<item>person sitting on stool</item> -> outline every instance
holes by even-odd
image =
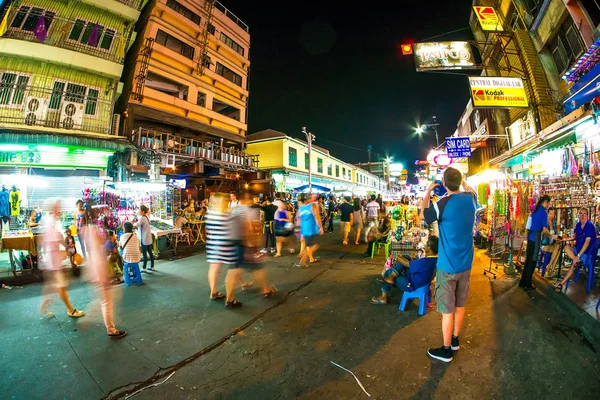
[[[382,273],[383,279],[376,279],[382,286],[382,293],[380,297],[373,297],[370,304],[383,305],[388,304],[388,295],[394,285],[403,291],[413,291],[427,285],[431,284],[433,279],[438,259],[437,255],[438,251],[438,237],[431,235],[428,239],[427,245],[425,251],[425,257],[417,260],[410,260],[402,256],[398,256],[396,265]]]
[[[563,287],[578,269],[583,265],[584,261],[587,257],[596,256],[589,253],[597,240],[596,235],[596,230],[594,224],[589,219],[589,213],[587,209],[581,208],[579,214],[579,221],[574,230],[576,243],[575,252],[569,245],[565,246],[565,253],[572,261],[572,265],[564,279],[559,283],[555,287],[556,292],[561,292]]]

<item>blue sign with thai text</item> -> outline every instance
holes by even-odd
[[[468,137],[454,137],[450,138],[446,138],[446,149],[448,157],[453,158],[459,158],[470,157],[472,156],[470,140]]]

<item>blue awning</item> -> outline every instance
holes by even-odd
[[[570,90],[569,95],[564,101],[565,109],[567,114],[589,102],[600,95],[600,63],[599,63],[583,76],[580,80],[576,82]]]
[[[319,185],[312,184],[312,189],[322,192],[328,192],[332,189]],[[309,185],[303,185],[294,189],[294,191],[296,191],[300,192],[308,189],[309,187]]]

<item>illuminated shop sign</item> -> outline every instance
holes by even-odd
[[[459,42],[435,42],[417,43],[413,45],[416,69],[417,71],[434,70],[461,69],[475,66],[474,57],[468,42],[457,41]]]
[[[528,107],[527,95],[521,78],[485,77],[469,77],[469,82],[471,90],[472,101],[475,107],[490,107],[511,108]]]
[[[481,6],[474,6],[474,11],[478,20],[483,31],[503,31],[503,27],[495,10],[493,7]]]
[[[90,168],[106,169],[110,152],[88,150],[70,153],[66,152],[25,151],[4,151],[0,150],[0,166],[7,166],[57,167]]]

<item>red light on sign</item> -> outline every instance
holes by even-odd
[[[404,44],[401,46],[402,54],[405,55],[412,55],[413,53],[412,45],[410,44]]]

